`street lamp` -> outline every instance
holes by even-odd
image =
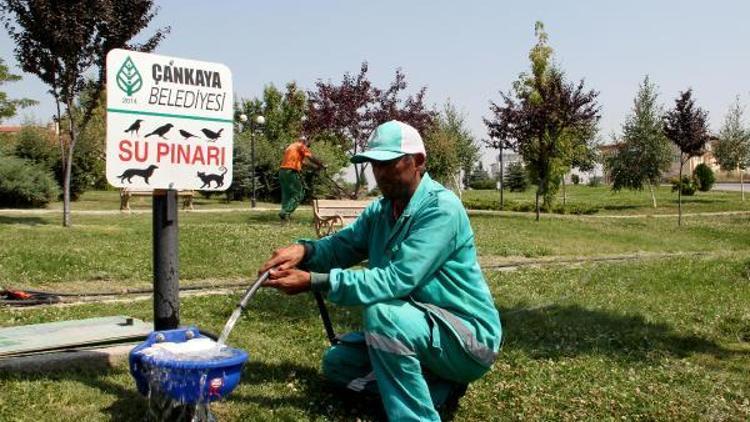
[[[261,115],[257,115],[254,119],[250,121],[251,150],[251,208],[256,208],[256,185],[255,181],[256,177],[255,166],[255,131],[257,128],[265,123],[265,117]],[[245,114],[241,114],[239,117],[242,124],[246,123],[249,117]]]

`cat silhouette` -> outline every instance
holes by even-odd
[[[148,168],[142,169],[135,168],[127,169],[120,175],[115,177],[120,178],[120,183],[124,183],[124,180],[127,179],[128,183],[132,183],[131,179],[135,176],[143,177],[146,184],[149,184],[149,179],[153,174],[155,170],[158,166],[152,164]]]
[[[224,171],[220,174],[207,174],[204,172],[197,172],[197,177],[199,177],[204,184],[199,188],[211,188],[211,182],[216,182],[216,188],[224,186],[224,176],[228,170],[223,166],[219,169]]]

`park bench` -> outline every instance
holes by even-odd
[[[153,196],[153,191],[139,190],[124,188],[120,189],[120,211],[124,211],[131,212],[130,202],[133,197],[142,196],[146,196],[150,197]],[[189,190],[179,191],[177,192],[178,198],[182,198],[182,210],[193,210],[193,198],[195,195],[195,191]]]
[[[314,223],[317,236],[321,238],[333,233],[354,221],[363,211],[371,201],[369,200],[335,200],[313,199]]]

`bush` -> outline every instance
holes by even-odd
[[[16,139],[16,143],[14,149],[14,155],[32,162],[43,166],[49,170],[54,170],[59,161],[59,147],[56,142],[44,128],[32,126],[24,126],[18,134]]]
[[[713,186],[716,180],[715,175],[713,171],[710,167],[703,163],[702,163],[695,167],[693,176],[698,190],[704,192],[708,192]]]
[[[470,181],[469,188],[477,190],[493,190],[497,188],[497,183],[494,179],[490,178],[484,178],[480,179],[475,179]]]
[[[597,187],[601,185],[603,181],[602,177],[600,176],[591,176],[588,182],[588,186],[591,187]]]
[[[526,171],[521,162],[516,162],[509,164],[507,172],[505,176],[504,185],[508,187],[511,192],[525,192],[528,188],[529,185]]]
[[[579,175],[577,174],[572,174],[571,177],[571,182],[575,185],[579,185],[579,184],[581,180]]]
[[[684,175],[682,178],[682,183],[679,183],[679,179],[675,178],[671,180],[672,187],[672,191],[675,192],[682,187],[682,195],[691,196],[695,194],[696,190],[696,184],[688,176]]]
[[[17,157],[4,157],[0,162],[0,206],[25,208],[34,207],[44,207],[59,195],[59,189],[52,174],[42,166]]]

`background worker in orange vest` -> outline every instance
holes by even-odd
[[[279,179],[281,187],[281,199],[282,203],[279,215],[282,221],[288,220],[299,204],[304,196],[301,173],[303,163],[306,157],[321,169],[325,169],[325,165],[319,160],[313,156],[309,148],[309,140],[304,136],[300,136],[298,140],[288,146],[285,150],[279,173]]]

